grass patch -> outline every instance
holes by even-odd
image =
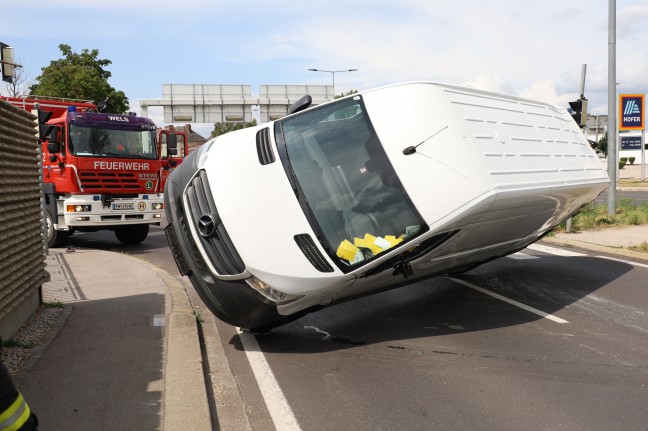
[[[631,250],[643,252],[648,252],[648,242],[645,241],[640,244],[636,246],[633,246],[627,247]]]
[[[200,310],[198,309],[197,309],[193,311],[193,313],[197,322],[197,323],[202,324],[205,322],[204,318],[202,315]]]
[[[12,338],[3,342],[3,347],[12,348],[18,348],[29,349],[33,347],[35,343],[19,341]]]
[[[592,203],[581,209],[579,213],[572,218],[572,230],[577,231],[597,229],[616,226],[628,226],[648,224],[648,201],[645,201],[637,203],[627,197],[619,200],[615,214],[611,215],[607,214],[607,205]],[[555,229],[560,232],[565,231],[565,222]]]
[[[641,179],[629,178],[625,178],[627,179],[620,178],[617,183],[617,186],[628,187],[640,187],[648,189],[648,180],[642,182]]]
[[[55,301],[45,301],[42,303],[42,307],[47,309],[48,308],[64,308],[64,303],[61,301],[57,300]]]

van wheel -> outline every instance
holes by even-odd
[[[145,240],[149,232],[149,224],[142,224],[140,225],[132,225],[115,228],[115,236],[122,244],[127,245],[135,245],[139,244]]]
[[[54,248],[55,247],[61,247],[65,245],[70,234],[66,231],[61,231],[54,229],[53,217],[50,212],[51,211],[46,211],[46,219],[47,239],[48,247]]]

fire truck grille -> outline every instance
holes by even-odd
[[[136,190],[140,188],[136,174],[132,173],[91,172],[80,171],[79,175],[82,187],[85,189],[95,189],[105,191],[128,190]]]
[[[239,275],[245,270],[245,266],[221,220],[212,196],[205,171],[202,169],[187,188],[185,194],[188,207],[188,222],[193,223],[199,242],[217,273],[221,275]]]

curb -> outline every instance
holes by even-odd
[[[197,431],[204,430],[212,430],[209,405],[204,376],[203,361],[198,332],[197,322],[187,293],[183,284],[170,274],[150,263],[136,257],[126,255],[146,265],[159,275],[168,288],[171,307],[165,327],[167,331],[165,338],[166,346],[165,380],[163,416],[163,429],[173,430],[188,429]]]
[[[648,253],[630,250],[620,247],[612,247],[576,240],[565,239],[552,237],[544,237],[541,241],[573,247],[604,253],[612,254],[645,261],[648,261]]]

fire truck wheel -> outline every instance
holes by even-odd
[[[122,244],[127,245],[135,245],[139,244],[145,240],[148,234],[149,230],[149,224],[143,224],[141,225],[132,225],[120,227],[116,228],[114,232],[116,237]]]
[[[53,218],[49,211],[47,211],[46,214],[47,233],[48,247],[60,247],[64,246],[69,236],[69,232],[65,231],[58,231],[54,229],[53,222]]]

